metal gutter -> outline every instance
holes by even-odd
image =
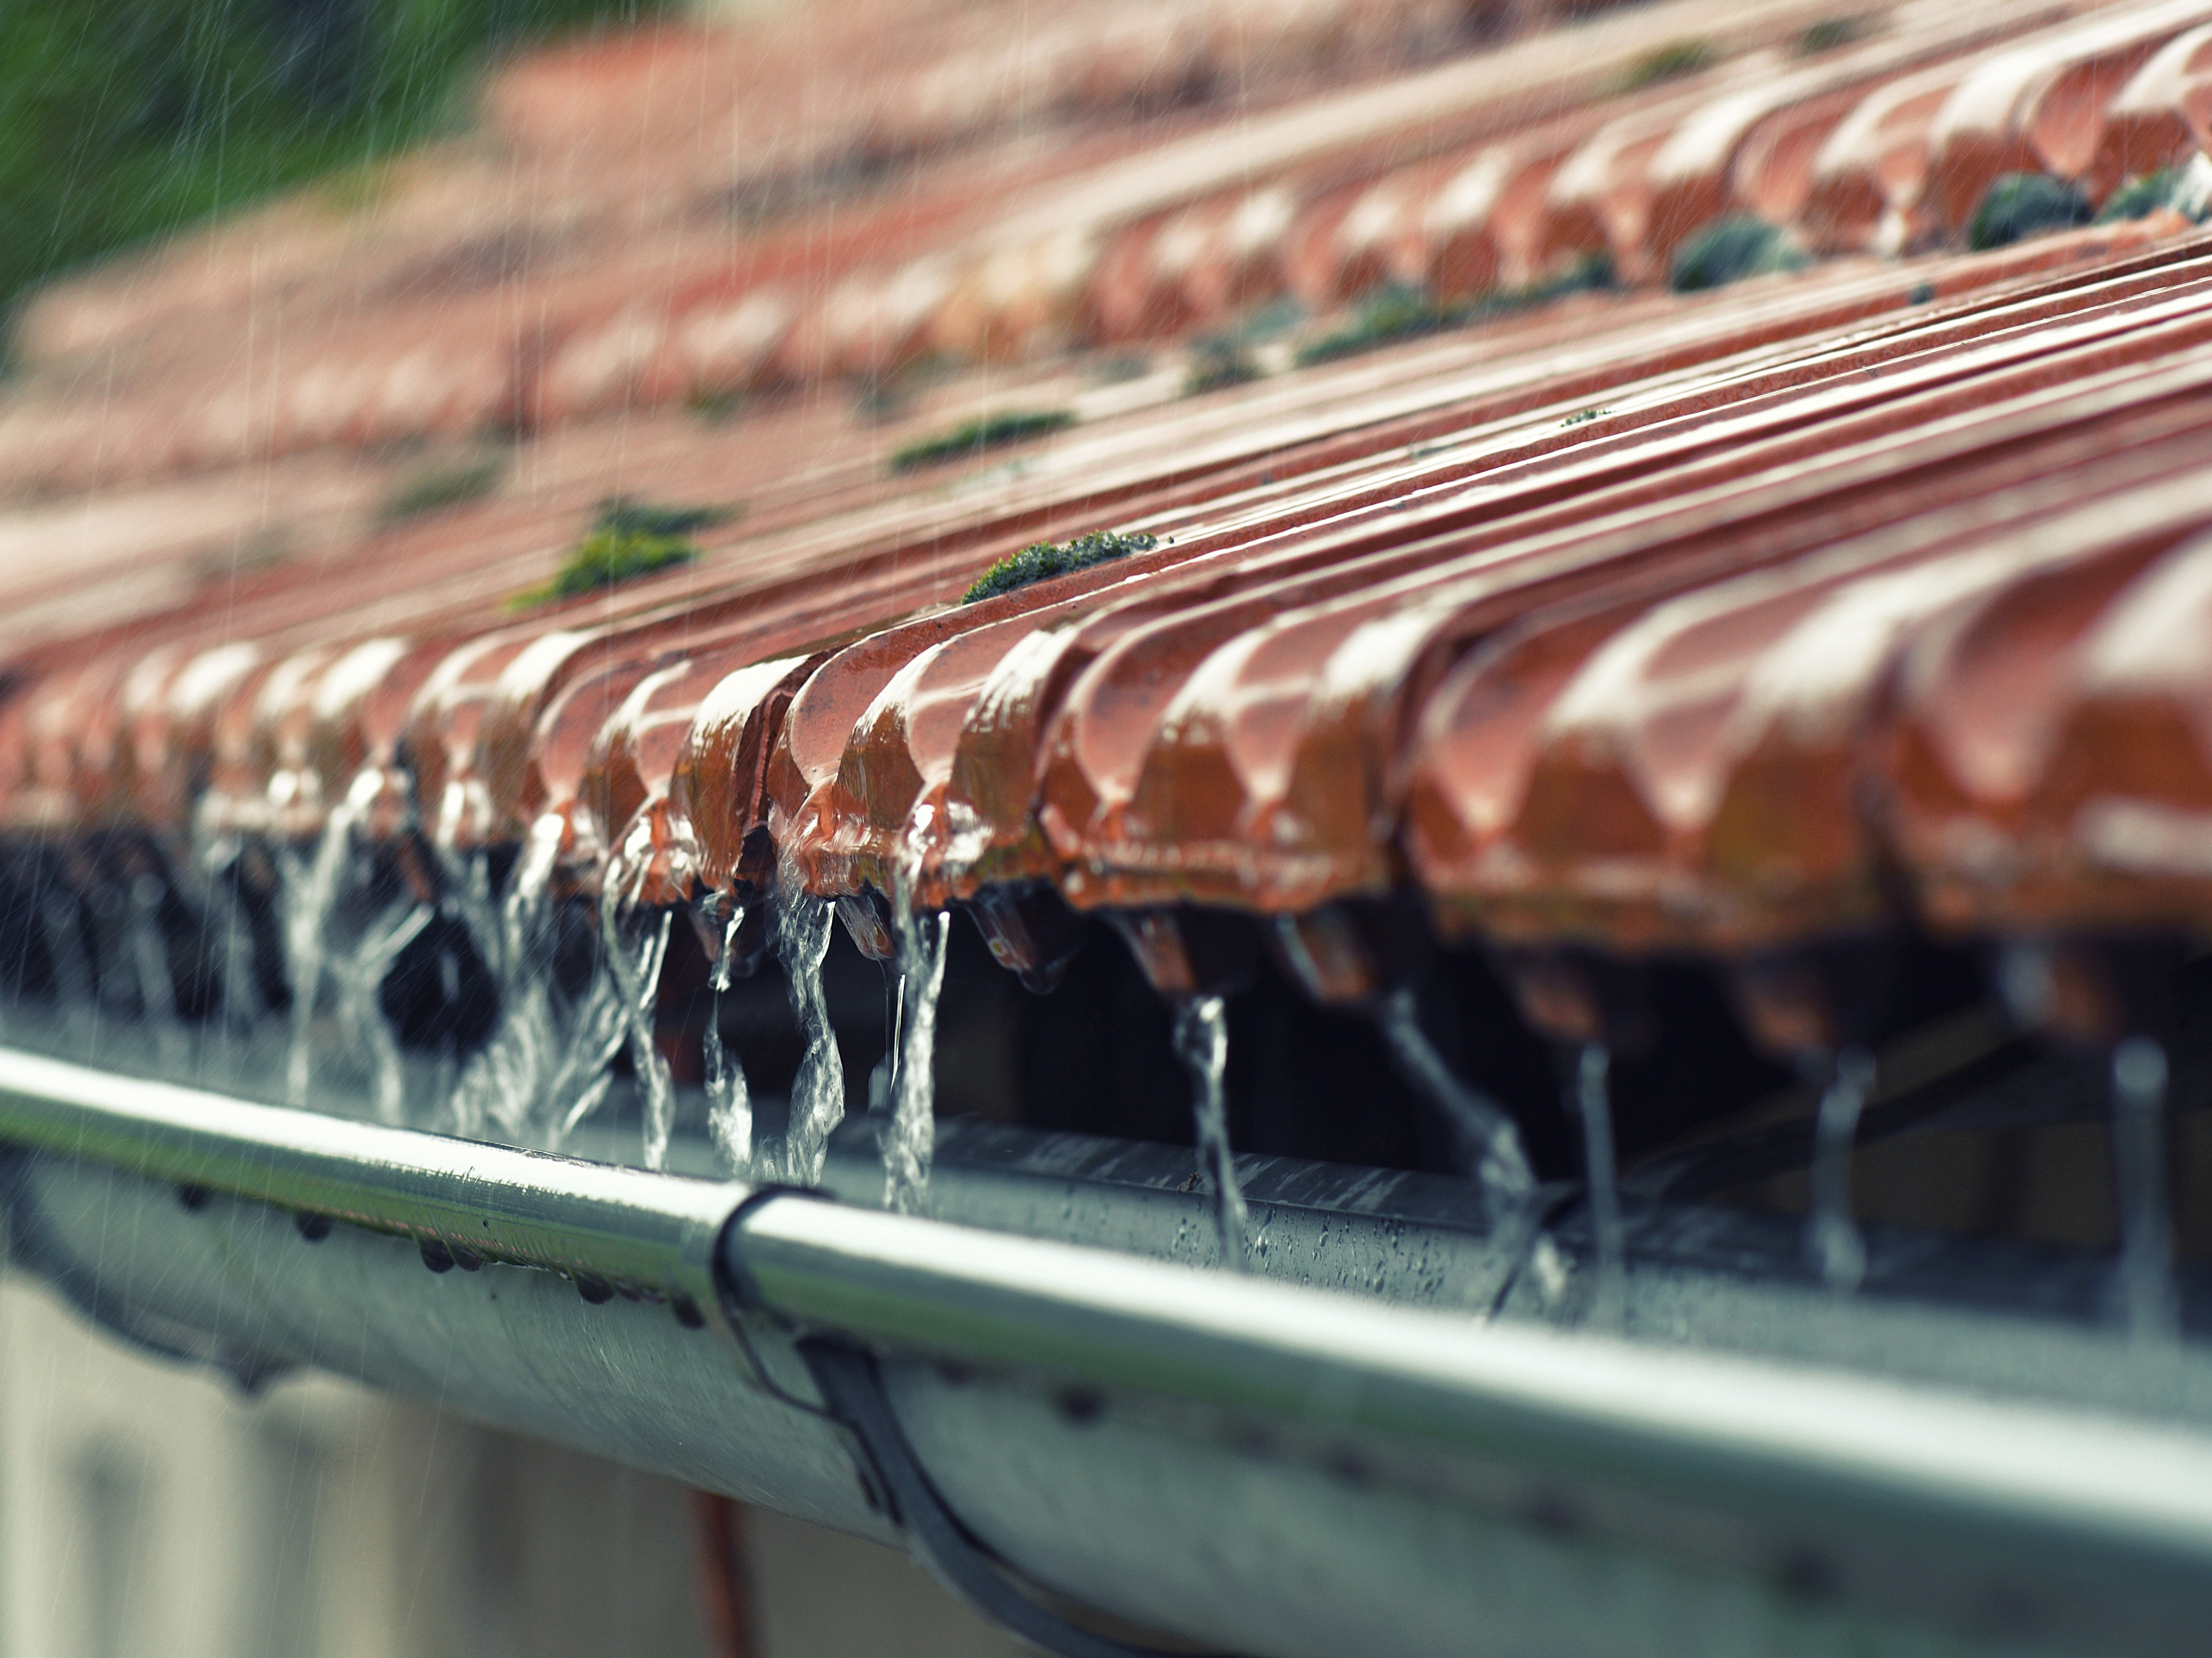
[[[1978,1545],[2025,1564],[2031,1555],[2069,1572],[2094,1564],[2142,1584],[2212,1594],[2212,1438],[1707,1356],[1660,1352],[1601,1335],[1478,1324],[1459,1318],[896,1215],[784,1199],[750,1208],[725,1242],[725,1265],[748,1278],[758,1304],[789,1318],[905,1351],[1037,1371],[1092,1386],[1399,1439],[1511,1466],[1796,1521],[1819,1513],[1855,1529]]]
[[[1817,1650],[1850,1631],[1887,1630],[1917,1649],[2187,1653],[2212,1602],[2212,1433],[2194,1416],[2089,1411],[1504,1321],[1131,1258],[1113,1251],[313,1116],[0,1053],[0,1140],[29,1151],[13,1207],[111,1299],[285,1362],[313,1363],[878,1538],[892,1533],[856,1485],[842,1435],[817,1414],[796,1341],[827,1338],[879,1353],[884,1394],[917,1459],[964,1528],[1004,1559],[1059,1592],[1191,1638],[1281,1655],[1542,1649],[1568,1653]],[[701,1330],[670,1315],[719,1266],[739,1306]],[[2142,1372],[2202,1368],[2194,1351],[2130,1354]],[[424,1272],[439,1248],[472,1249],[481,1271]],[[1395,1219],[1416,1254],[1439,1228]],[[351,1222],[322,1231],[299,1213]]]

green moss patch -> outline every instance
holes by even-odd
[[[730,520],[736,510],[726,507],[673,507],[617,497],[603,502],[590,530],[547,584],[516,595],[507,604],[510,610],[532,608],[621,585],[696,559],[701,552],[692,537],[696,531]]]
[[[1158,544],[1157,537],[1145,532],[1124,533],[1100,531],[1078,537],[1066,544],[1040,543],[1031,544],[994,564],[964,592],[962,604],[972,604],[1054,577],[1066,574],[1136,553],[1150,551]]]
[[[1612,89],[1617,94],[1634,91],[1649,86],[1698,73],[1717,64],[1721,55],[1711,43],[1698,39],[1683,39],[1657,46],[1635,60],[1614,78]]]
[[[1261,377],[1262,371],[1239,340],[1229,336],[1208,336],[1195,341],[1182,388],[1185,396],[1201,395],[1250,382]]]
[[[890,468],[896,473],[951,463],[994,449],[1018,444],[1074,425],[1076,416],[1067,410],[1003,412],[978,417],[945,432],[915,441],[896,451],[890,459]]]
[[[1670,285],[1675,292],[1692,292],[1717,288],[1755,276],[1796,268],[1803,262],[1801,252],[1784,231],[1749,216],[1734,216],[1715,222],[1685,241],[1676,251],[1670,272]]]
[[[2096,222],[2104,223],[2141,219],[2169,204],[2179,169],[2169,167],[2150,174],[2130,178],[2112,193],[2096,216]]]
[[[1862,40],[1872,32],[1874,20],[1865,15],[1838,15],[1818,20],[1803,28],[1792,43],[1793,55],[1802,58],[1814,58]]]
[[[1464,301],[1445,302],[1419,288],[1392,284],[1376,291],[1360,307],[1350,322],[1300,348],[1295,361],[1302,367],[1353,355],[1401,341],[1510,315],[1575,293],[1609,288],[1614,277],[1609,260],[1595,254],[1554,277],[1522,288],[1502,289]]]
[[[732,419],[742,410],[745,400],[743,392],[732,390],[711,390],[695,386],[685,397],[684,405],[688,412],[707,424],[720,424]]]
[[[387,525],[449,508],[483,498],[495,487],[505,470],[505,460],[498,456],[452,462],[422,469],[402,481],[382,506],[379,517]]]
[[[2096,217],[2100,224],[2142,219],[2158,210],[2173,210],[2197,222],[2203,222],[2212,207],[2212,161],[2199,153],[2183,163],[2129,179],[2109,195]]]
[[[2087,197],[2071,183],[2044,174],[2019,173],[2003,175],[1990,185],[1978,206],[1968,229],[1968,245],[1977,252],[2002,247],[2045,234],[2089,223],[2094,214]]]

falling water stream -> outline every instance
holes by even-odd
[[[725,924],[720,949],[710,981],[714,1000],[703,1038],[703,1078],[708,1102],[708,1127],[712,1141],[732,1171],[741,1177],[750,1174],[753,1162],[753,1114],[747,1078],[737,1054],[725,1048],[720,1029],[722,996],[730,989],[745,910],[736,906]]]
[[[576,1128],[594,1113],[610,1093],[614,1079],[611,1066],[629,1037],[629,1017],[620,978],[608,967],[596,970],[585,997],[575,1013],[562,1058],[546,1089],[547,1142],[553,1150],[562,1147]]]
[[[1192,1077],[1199,1175],[1212,1196],[1222,1263],[1231,1271],[1246,1270],[1249,1212],[1236,1172],[1227,1121],[1224,1078],[1227,1051],[1227,1025],[1223,999],[1216,994],[1183,997],[1176,1003],[1174,1029],[1175,1048]]]
[[[2139,1342],[2171,1339],[2179,1329],[2179,1309],[2172,1264],[2172,1235],[2164,1143],[2168,1064],[2164,1048],[2155,1040],[2136,1035],[2117,1044],[2111,1058],[2114,1157],[2121,1224],[2118,1299],[2130,1338]]]
[[[601,939],[606,970],[617,993],[642,1109],[642,1159],[647,1169],[664,1169],[675,1121],[674,1078],[655,1039],[655,1016],[660,975],[675,917],[672,911],[652,912],[640,902],[653,851],[650,826],[641,818],[610,863],[600,899]]]
[[[165,1070],[173,1074],[184,1069],[189,1048],[166,938],[161,926],[161,912],[166,890],[160,878],[146,872],[135,877],[130,888],[127,932],[144,1017],[154,1035],[157,1052]]]
[[[895,1056],[890,1087],[890,1115],[881,1138],[886,1206],[900,1212],[917,1212],[922,1207],[934,1151],[934,1060],[938,1014],[946,964],[951,916],[945,908],[925,913],[916,905],[935,805],[927,801],[917,805],[904,830],[893,873],[892,911],[897,939],[898,984],[889,1053]]]
[[[561,814],[548,812],[534,821],[500,911],[496,937],[479,941],[479,949],[497,975],[501,987],[498,1022],[489,1040],[463,1067],[455,1084],[453,1114],[459,1123],[495,1122],[507,1139],[520,1139],[539,1110],[548,1082],[558,1066],[564,1044],[555,1005],[551,950],[545,933],[552,880],[567,825]]]
[[[1615,1151],[1609,1095],[1610,1049],[1601,1042],[1584,1043],[1577,1056],[1574,1097],[1583,1133],[1588,1192],[1595,1249],[1595,1275],[1585,1321],[1595,1328],[1617,1328],[1625,1320],[1626,1298],[1625,1232],[1616,1170]]]
[[[1480,1181],[1487,1193],[1513,1206],[1533,1192],[1535,1181],[1516,1124],[1495,1102],[1459,1080],[1420,1026],[1412,991],[1402,987],[1382,1001],[1379,1025],[1393,1059],[1403,1077],[1444,1117],[1462,1146],[1468,1171]]]
[[[379,992],[384,979],[401,953],[434,918],[434,908],[404,899],[391,905],[373,920],[357,945],[331,964],[339,988],[341,1022],[349,1039],[368,1049],[371,1064],[373,1103],[378,1120],[398,1127],[406,1120],[405,1073],[398,1037],[380,1001]]]
[[[313,1066],[313,1021],[323,986],[330,931],[355,855],[354,835],[378,778],[365,772],[328,817],[312,859],[304,862],[289,852],[281,854],[287,975],[292,989],[290,1041],[287,1060],[286,1098],[295,1107],[307,1104]]]
[[[1818,1108],[1811,1177],[1812,1208],[1806,1236],[1808,1252],[1825,1284],[1838,1293],[1850,1293],[1863,1283],[1867,1266],[1863,1238],[1853,1218],[1850,1184],[1850,1164],[1863,1109],[1875,1079],[1875,1060],[1865,1049],[1849,1046],[1837,1054]]]
[[[882,1141],[887,1206],[904,1213],[921,1209],[934,1151],[933,1066],[938,1011],[944,981],[951,916],[942,909],[926,916],[902,913],[899,923],[902,1004],[897,1036],[898,1060],[893,1078],[891,1116]]]
[[[1518,1263],[1530,1247],[1542,1217],[1536,1198],[1536,1181],[1517,1125],[1496,1102],[1455,1076],[1420,1024],[1413,990],[1402,987],[1382,1001],[1377,1023],[1397,1071],[1446,1122],[1457,1145],[1462,1169],[1481,1187],[1491,1239],[1499,1260]]]
[[[789,1125],[781,1160],[773,1165],[775,1175],[798,1184],[816,1185],[821,1179],[829,1135],[843,1117],[845,1106],[842,1061],[830,1021],[822,971],[834,923],[833,904],[805,894],[794,863],[786,856],[778,872],[776,949],[787,975],[791,1006],[805,1042],[805,1051],[792,1087]],[[757,1177],[768,1177],[765,1148],[756,1158]]]
[[[382,773],[372,768],[361,773],[328,817],[311,860],[280,853],[283,880],[283,920],[287,975],[293,997],[286,1069],[286,1096],[295,1105],[306,1103],[313,1075],[313,1020],[326,982],[334,989],[340,1034],[347,1048],[368,1054],[372,1106],[380,1121],[397,1125],[406,1118],[404,1072],[397,1037],[379,1000],[379,988],[400,953],[434,920],[434,909],[403,896],[373,914],[350,939],[334,941],[335,925],[348,896],[368,884],[373,860],[356,833],[386,783]]]
[[[76,901],[62,890],[51,890],[37,906],[42,932],[53,964],[64,1031],[74,1040],[96,1014],[95,987],[84,946]]]
[[[625,903],[620,871],[611,864],[601,894],[600,914],[601,961],[594,966],[583,995],[572,1011],[550,1073],[544,1085],[540,1107],[545,1122],[544,1137],[550,1147],[558,1150],[607,1097],[615,1078],[610,1067],[629,1038],[633,1013],[633,984],[640,979],[657,991],[659,962],[641,957],[665,940],[665,935],[648,932],[631,947],[640,957],[634,972],[618,971],[614,963],[625,954],[624,928],[634,925],[633,907]]]

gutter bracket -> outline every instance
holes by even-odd
[[[990,1556],[963,1527],[939,1495],[896,1423],[874,1357],[860,1346],[811,1337],[797,1345],[817,1388],[836,1419],[852,1432],[875,1487],[889,1497],[892,1515],[921,1562],[947,1589],[994,1624],[1057,1658],[1164,1658],[1164,1649],[1135,1646],[1100,1635],[1068,1622],[1023,1594],[993,1566]]]

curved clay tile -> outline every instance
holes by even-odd
[[[1929,169],[1921,195],[1935,222],[1952,232],[1964,228],[1994,179],[2012,172],[2042,172],[2072,179],[2087,173],[2099,150],[2104,107],[2162,45],[2205,15],[2201,0],[2183,0],[2183,3],[2147,7],[2037,36],[1984,60],[1957,87],[1928,131]]]
[[[779,351],[794,324],[798,307],[789,294],[779,287],[761,287],[704,302],[688,312],[674,327],[657,367],[659,378],[687,393],[743,394],[769,381]]]
[[[689,720],[671,768],[667,799],[672,843],[684,847],[691,881],[750,903],[765,896],[774,879],[773,856],[757,860],[748,854],[767,837],[755,835],[768,819],[767,775],[789,703],[829,653],[821,652],[765,661],[732,671],[708,688]]]
[[[1193,276],[1193,310],[1199,318],[1209,321],[1223,321],[1244,307],[1264,303],[1291,289],[1294,238],[1305,226],[1301,195],[1290,185],[1279,183],[1244,192],[1221,217]]]
[[[1889,33],[1868,46],[1786,74],[1765,76],[1715,98],[1686,118],[1650,164],[1648,255],[1655,264],[1663,264],[1683,238],[1727,212],[1747,212],[1772,225],[1794,224],[1810,198],[1816,159],[1838,130],[1881,88],[1959,58],[2034,21],[2034,13],[2000,17],[1906,15],[1893,21]]]
[[[1392,741],[1438,665],[1537,605],[1601,596],[1607,585],[1654,568],[1711,572],[1771,563],[1823,544],[1844,520],[1828,477],[1851,478],[1854,511],[1893,515],[1904,501],[1887,482],[1904,455],[1903,434],[1923,453],[1939,409],[1950,411],[1955,444],[1991,443],[2051,417],[2037,410],[2057,369],[2023,342],[1966,374],[1973,351],[1939,355],[1891,394],[1861,395],[1863,378],[1822,390],[1835,418],[1758,441],[1722,442],[1701,467],[1662,471],[1656,458],[1642,483],[1658,497],[1639,511],[1613,511],[1607,492],[1585,488],[1550,517],[1490,515],[1482,531],[1437,538],[1416,576],[1370,583],[1298,610],[1279,598],[1239,637],[1173,643],[1174,623],[1139,653],[1129,641],[1086,677],[1127,703],[1142,685],[1146,718],[1119,716],[1120,737],[1056,743],[1039,811],[1063,859],[1088,873],[1079,902],[1158,903],[1163,890],[1269,910],[1301,908],[1389,884],[1389,860],[1375,828],[1394,816],[1401,787]],[[2124,342],[2081,338],[2074,373],[2187,348],[2193,323],[2138,329]],[[1099,692],[1079,687],[1071,711]]]
[[[1884,926],[1893,920],[1885,850],[1870,792],[1881,762],[1885,701],[1894,664],[1920,635],[1956,609],[2025,575],[2131,556],[2203,519],[2185,486],[2212,429],[2200,428],[2116,479],[2078,442],[2067,465],[2046,452],[2031,475],[2018,459],[1913,480],[1910,514],[1759,574],[1697,589],[1648,609],[1633,596],[1518,631],[1460,671],[1431,708],[1408,848],[1440,902],[1494,937],[1528,942],[1576,941],[1626,954],[1680,949],[1740,956]]]
[[[1302,226],[1304,263],[1310,272],[1294,286],[1318,306],[1340,302],[1393,282],[1418,283],[1424,276],[1418,258],[1417,227],[1432,184],[1407,169],[1356,190],[1340,211],[1314,215]]]
[[[935,345],[948,355],[972,361],[994,361],[1043,351],[1066,337],[1100,256],[1096,236],[1081,227],[1070,227],[1027,240],[999,246],[977,256],[964,268],[939,311],[933,335]]]
[[[1825,252],[1899,249],[1915,240],[1913,218],[1928,170],[1929,135],[1936,118],[1972,65],[1961,61],[1904,76],[1868,94],[1834,128],[1814,161],[1801,222],[1812,245]]]
[[[1676,98],[1620,116],[1583,141],[1553,171],[1545,191],[1544,216],[1534,250],[1538,270],[1591,256],[1607,256],[1626,281],[1642,282],[1658,273],[1644,245],[1652,196],[1650,171],[1653,161],[1668,149],[1685,119],[1697,112],[1697,103]]]
[[[2212,143],[2212,22],[2183,32],[2151,57],[2105,108],[2102,137],[2084,178],[2092,197],[2100,200],[2126,179],[2151,174]]]
[[[2203,625],[2212,594],[2212,560],[2202,535],[2152,562],[2176,537],[2169,536],[2088,579],[2062,584],[2022,580],[1931,645],[1909,672],[1907,726],[1897,768],[1897,818],[1933,918],[1949,929],[2031,935],[2203,927],[2212,890],[2201,847],[2212,800],[2212,757],[2203,651],[2189,642]],[[2011,619],[2027,623],[2022,635],[2008,640],[1995,629]]]
[[[1545,194],[1553,173],[1568,153],[1588,135],[1587,123],[1570,120],[1546,131],[1486,147],[1449,178],[1430,202],[1420,224],[1425,275],[1432,291],[1448,301],[1474,297],[1498,288],[1522,286],[1534,277],[1541,248]]]

